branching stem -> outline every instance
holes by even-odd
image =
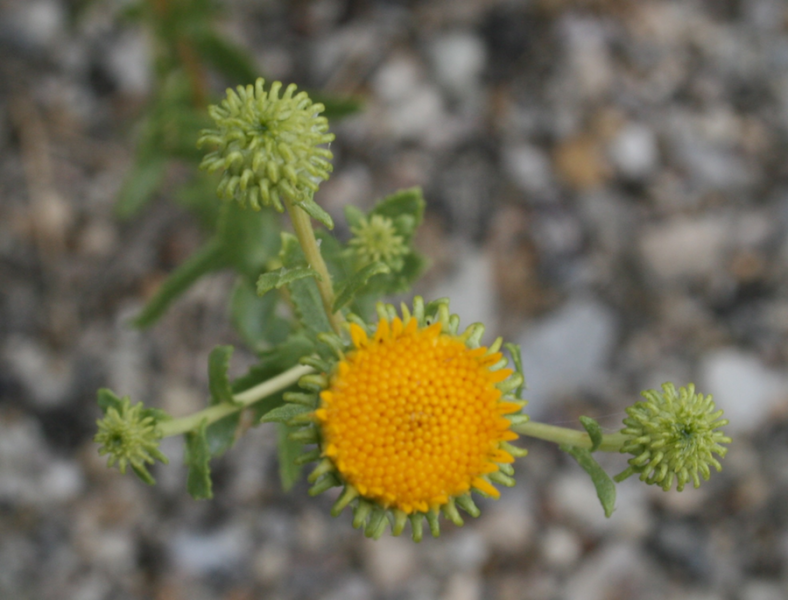
[[[295,384],[302,376],[315,372],[312,367],[299,365],[253,387],[233,396],[234,403],[227,402],[214,405],[193,414],[184,417],[161,422],[158,426],[163,438],[183,434],[195,428],[204,420],[209,425],[223,418],[246,408],[262,399]]]
[[[323,304],[330,323],[333,329],[337,334],[341,333],[342,315],[333,311],[334,295],[330,274],[321,253],[317,242],[309,215],[300,208],[286,202],[295,233],[309,265],[317,272],[321,279],[317,283]]]

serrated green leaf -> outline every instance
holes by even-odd
[[[227,345],[214,347],[209,356],[209,387],[211,395],[211,405],[223,403],[234,403],[228,372],[230,360],[234,350],[232,346]]]
[[[311,198],[294,203],[311,217],[324,225],[327,229],[332,230],[334,226],[333,220],[329,214]]]
[[[187,482],[188,493],[196,500],[213,498],[212,483],[209,464],[211,456],[210,450],[206,435],[206,421],[202,421],[198,427],[185,435],[186,446],[185,450],[184,461],[188,469]]]
[[[231,297],[230,306],[231,321],[236,330],[247,345],[252,349],[257,352],[281,343],[286,339],[290,332],[291,328],[289,321],[276,314],[276,308],[280,299],[277,294],[269,294],[262,297],[258,296],[253,286],[243,277],[238,277]]]
[[[278,289],[285,285],[297,280],[311,277],[317,280],[321,280],[320,275],[309,266],[290,268],[284,267],[271,271],[260,276],[257,281],[257,294],[261,296],[273,289]]]
[[[135,215],[151,200],[163,181],[169,159],[163,155],[155,155],[139,159],[132,167],[126,178],[122,187],[115,206],[115,212],[121,218],[126,219]]]
[[[523,378],[523,384],[516,389],[516,394],[517,398],[522,398],[523,389],[526,387],[525,382],[525,377],[523,371],[521,349],[518,344],[510,343],[504,343],[504,347],[509,351],[517,373]]]
[[[590,477],[594,485],[600,502],[604,510],[606,517],[610,517],[615,509],[616,491],[615,484],[594,458],[588,450],[572,446],[565,445],[561,445],[559,449],[571,455]]]
[[[354,297],[359,293],[373,276],[380,274],[385,274],[390,272],[390,268],[383,262],[378,261],[369,264],[360,269],[343,284],[336,297],[333,307],[332,307],[335,312],[340,310],[353,301]]]
[[[580,416],[579,419],[581,423],[588,433],[592,443],[592,447],[590,450],[592,453],[596,451],[602,443],[603,435],[602,429],[597,421],[589,417],[584,416]]]
[[[260,420],[261,423],[273,422],[280,423],[286,423],[295,417],[304,413],[311,411],[313,409],[300,405],[288,403],[271,410],[262,416]]]
[[[204,275],[227,266],[227,258],[221,243],[217,240],[213,240],[205,245],[172,272],[162,284],[140,313],[133,321],[134,326],[141,328],[149,327],[158,320],[172,303]]]
[[[209,64],[224,75],[232,85],[244,85],[255,80],[260,75],[249,53],[242,48],[208,30],[193,38],[198,52]]]
[[[331,326],[329,322],[315,281],[311,279],[300,279],[289,284],[290,298],[300,322],[308,332],[314,335],[327,331],[331,331]],[[282,233],[282,241],[280,259],[285,267],[294,268],[301,267],[306,264],[302,251],[295,236],[287,233]]]
[[[219,227],[219,236],[229,263],[240,273],[244,275],[251,281],[255,281],[260,274],[265,271],[266,264],[278,255],[280,244],[278,217],[273,210],[265,208],[259,211],[245,209],[234,202],[224,202]]]
[[[278,456],[281,482],[284,490],[289,491],[299,479],[301,472],[301,467],[295,464],[295,459],[303,452],[303,444],[289,439],[289,435],[295,429],[283,423],[277,423],[278,441]]]

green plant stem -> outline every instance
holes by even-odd
[[[513,431],[520,434],[560,444],[564,444],[576,447],[589,449],[593,446],[590,437],[587,433],[578,430],[555,426],[542,423],[529,421],[529,422],[511,426]],[[609,452],[619,452],[627,437],[621,433],[603,434],[602,442],[598,450]]]
[[[162,422],[157,426],[163,437],[168,437],[183,434],[194,429],[204,421],[209,425],[227,416],[244,409],[262,399],[295,384],[302,376],[315,372],[312,367],[300,365],[288,370],[247,390],[234,395],[232,403],[227,402],[214,405],[193,414],[184,417]]]
[[[343,320],[341,313],[333,313],[334,295],[330,274],[320,251],[314,232],[309,215],[301,209],[286,202],[295,233],[309,265],[317,272],[320,277],[317,284],[325,310],[331,325],[335,332],[339,334]]]

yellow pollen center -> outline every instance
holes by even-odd
[[[424,511],[446,504],[449,499],[474,488],[497,498],[498,492],[483,476],[499,470],[498,463],[511,463],[512,456],[500,448],[500,443],[517,438],[504,414],[520,411],[519,405],[501,401],[501,392],[495,385],[513,373],[510,369],[489,370],[501,360],[501,353],[488,353],[486,348],[469,349],[461,339],[442,333],[440,323],[418,330],[416,319],[410,319],[406,326],[397,317],[390,323],[382,318],[373,340],[359,327],[351,324],[351,334],[356,350],[339,363],[328,390],[321,393],[321,407],[315,414],[322,424],[324,454],[332,459],[339,472],[361,495],[387,507],[397,508],[405,512]]]

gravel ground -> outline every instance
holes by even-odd
[[[158,469],[155,489],[105,468],[93,442],[96,388],[104,386],[180,415],[200,408],[207,392],[206,358],[213,345],[239,342],[227,322],[225,308],[232,277],[222,273],[202,281],[152,330],[138,333],[126,324],[167,273],[201,244],[199,225],[164,197],[131,222],[113,217],[113,203],[132,157],[134,125],[152,85],[147,37],[118,19],[119,2],[93,2],[74,22],[69,1],[0,0],[0,597],[9,600],[248,600],[488,600],[778,600],[788,597],[788,405],[788,9],[784,0],[649,1],[601,0],[377,0],[231,0],[223,27],[251,50],[265,76],[365,98],[365,112],[335,125],[336,172],[320,191],[320,201],[337,219],[346,203],[363,206],[400,187],[422,185],[430,207],[418,243],[434,264],[417,291],[432,298],[449,294],[464,323],[484,321],[490,331],[522,345],[532,416],[553,424],[573,424],[581,413],[595,416],[613,430],[641,388],[694,381],[726,410],[734,440],[723,471],[698,491],[667,493],[629,481],[620,486],[617,512],[606,521],[585,475],[550,444],[526,440],[531,455],[517,463],[517,485],[496,502],[483,502],[481,518],[419,544],[390,536],[373,543],[351,528],[349,516],[329,517],[330,497],[310,499],[304,483],[285,496],[278,487],[272,428],[257,427],[216,464],[215,500],[195,503],[186,494],[178,440],[163,444],[174,465]],[[233,363],[239,374],[253,357],[239,349]],[[612,455],[604,463],[614,473],[625,460]]]

